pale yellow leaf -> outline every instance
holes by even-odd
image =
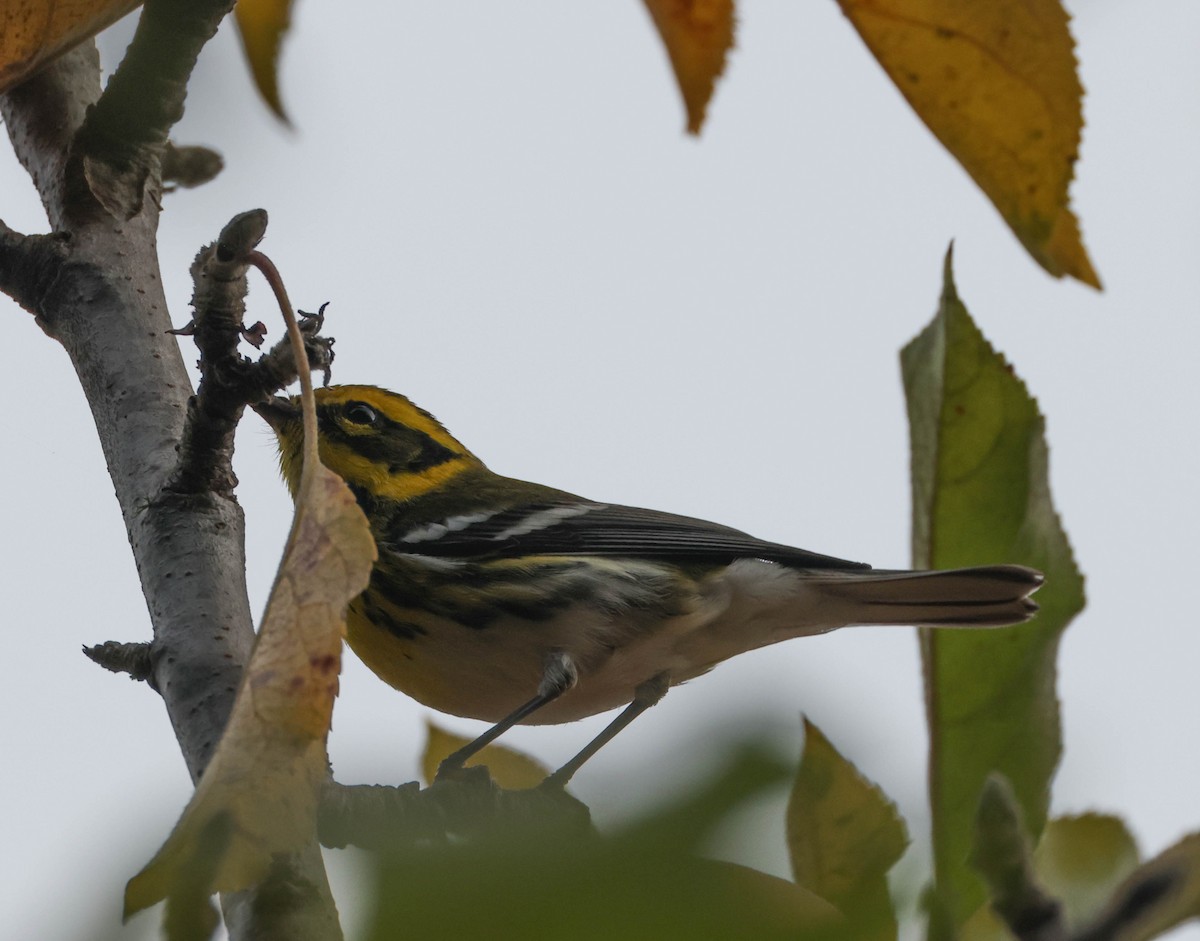
[[[0,7],[0,92],[6,91],[29,76],[46,63],[99,32],[140,5],[141,0],[10,0]]]
[[[707,106],[712,96],[716,80],[723,72],[727,54],[734,41],[735,12],[733,0],[644,0],[665,46],[683,98],[687,114],[687,131],[697,135],[703,123]]]
[[[466,762],[467,766],[483,765],[487,767],[492,778],[499,787],[515,790],[530,789],[542,783],[549,773],[548,769],[527,755],[500,745],[493,744],[484,748]],[[467,744],[470,740],[447,731],[429,721],[427,725],[427,742],[422,758],[422,775],[426,785],[432,782],[442,761],[451,754]]]
[[[240,891],[261,880],[274,854],[298,850],[314,837],[316,801],[327,774],[326,742],[340,670],[346,605],[367,586],[376,551],[367,522],[352,493],[338,476],[316,462],[303,477],[292,531],[255,647],[223,737],[181,819],[158,854],[126,887],[125,912],[131,914],[169,895],[206,896],[217,891]],[[204,872],[201,891],[196,890],[197,872]]]
[[[1069,207],[1068,192],[1078,154],[1082,125],[1082,95],[1067,15],[1058,0],[991,0],[985,3],[966,3],[961,0],[839,0],[840,6],[884,69],[924,122],[988,196],[1031,255],[1054,277],[1068,275],[1099,289],[1100,282],[1083,245],[1077,220]]]
[[[1135,841],[1123,822],[1117,817],[1093,813],[1058,818],[1049,822],[1034,853],[1034,867],[1049,892],[1064,903],[1069,924],[1078,926],[1096,915],[1116,888],[1138,866],[1139,854]]]

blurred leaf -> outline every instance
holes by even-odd
[[[1082,94],[1067,17],[1059,0],[992,0],[986,3],[964,3],[959,0],[839,0],[840,6],[870,50],[923,121],[977,183],[1036,261],[1057,278],[1066,274],[1098,289],[1101,285],[1081,241],[1078,222],[1069,207],[1068,188],[1073,177],[1082,127]]]
[[[548,769],[527,755],[500,745],[493,744],[485,747],[466,762],[467,766],[483,765],[487,767],[493,781],[500,787],[515,790],[529,789],[537,786],[545,780],[549,773]],[[422,776],[426,785],[432,784],[442,760],[469,743],[470,739],[459,736],[442,729],[431,721],[427,721],[427,742],[422,758]]]
[[[1121,820],[1112,816],[1091,813],[1051,820],[1044,829],[1041,841],[1033,854],[1033,870],[1048,893],[1063,903],[1068,926],[1077,927],[1095,917],[1118,885],[1137,866],[1138,852],[1132,837]],[[990,905],[984,904],[963,926],[959,941],[1012,941],[1013,936],[992,912]]]
[[[4,4],[0,11],[0,93],[19,83],[56,57],[96,34],[140,5],[140,0],[23,0]]]
[[[985,783],[974,824],[970,862],[986,883],[991,910],[1016,934],[1024,926],[1037,926],[1040,936],[1055,938],[1065,936],[1062,906],[1040,884],[1034,873],[1032,853],[1020,810],[1009,783],[1002,775],[994,774]]]
[[[270,597],[256,644],[220,743],[179,822],[153,860],[126,885],[125,917],[171,895],[172,906],[219,892],[244,890],[260,882],[275,854],[298,850],[314,838],[317,795],[329,772],[325,746],[338,685],[346,604],[366,587],[376,551],[366,519],[345,482],[315,460],[315,441],[305,445],[305,459],[291,535]]]
[[[1091,813],[1083,815],[1057,818],[1048,823],[1034,855],[1034,867],[1046,888],[1064,903],[1070,925],[1078,926],[1095,917],[1118,886],[1138,866],[1139,854],[1135,841],[1122,820],[1113,816]]]
[[[290,123],[282,104],[278,83],[278,60],[283,38],[289,27],[292,0],[238,0],[234,10],[238,31],[256,88],[273,113],[284,123]]]
[[[913,493],[913,558],[915,567],[944,568],[1006,562],[1027,564],[1044,572],[1047,581],[1035,597],[1042,609],[1032,623],[995,630],[922,630],[920,634],[931,750],[929,779],[936,881],[956,925],[984,903],[983,885],[967,865],[972,823],[984,780],[995,770],[1010,780],[1033,840],[1039,839],[1047,814],[1050,783],[1061,753],[1061,733],[1055,683],[1058,639],[1083,604],[1083,583],[1049,494],[1047,448],[1036,404],[1009,364],[987,343],[956,294],[948,252],[940,307],[932,323],[901,352],[911,432]]]
[[[1076,941],[1145,941],[1159,936],[1185,922],[1200,917],[1200,832],[1185,837],[1173,846],[1135,870],[1115,892],[1109,904],[1090,927],[1076,936]]]
[[[963,924],[955,935],[956,941],[1014,941],[1013,935],[1001,921],[992,909],[990,904],[985,901]]]
[[[515,828],[495,839],[463,845],[435,845],[382,859],[373,897],[375,906],[365,937],[377,941],[402,937],[473,939],[513,938],[624,941],[741,937],[759,939],[827,938],[840,926],[837,914],[827,903],[791,883],[740,866],[696,858],[692,849],[734,808],[780,782],[781,769],[764,758],[748,753],[695,793],[674,800],[610,837],[582,836],[577,829],[556,833],[544,828]]]
[[[692,134],[699,134],[717,79],[723,71],[727,53],[734,43],[735,12],[733,0],[644,0],[665,46],[683,98],[687,114],[687,131]]]
[[[796,882],[834,904],[845,915],[855,937],[862,939],[895,939],[897,927],[885,875],[901,857],[908,842],[904,824],[895,807],[876,786],[864,778],[835,749],[815,725],[805,719],[805,743],[802,761],[790,796],[787,813],[787,839]]]

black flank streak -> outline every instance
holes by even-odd
[[[451,616],[463,626],[476,630],[482,630],[488,628],[503,612],[493,608],[476,607],[472,608],[465,606],[460,606]]]
[[[364,614],[373,624],[384,627],[388,632],[401,639],[411,640],[428,633],[422,626],[413,622],[401,620],[396,620],[388,616],[367,594],[362,597]]]

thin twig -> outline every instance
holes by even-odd
[[[135,642],[125,643],[113,641],[108,641],[91,647],[83,646],[83,653],[95,663],[114,673],[126,673],[134,681],[147,681],[153,679],[153,666],[151,654],[151,644],[147,642]]]
[[[1042,888],[1033,870],[1032,853],[1020,806],[1008,781],[1002,774],[994,773],[986,780],[979,802],[974,827],[971,863],[987,885],[992,909],[1019,941],[1065,941],[1067,933],[1062,904]]]
[[[44,298],[59,276],[68,256],[64,235],[21,235],[0,221],[0,290],[42,321]]]
[[[264,400],[297,378],[295,352],[286,336],[267,354],[253,363],[238,350],[241,339],[259,343],[264,329],[260,323],[248,329],[244,324],[247,269],[259,255],[254,249],[264,235],[268,217],[264,210],[254,210],[236,215],[223,230],[217,241],[201,250],[191,268],[195,283],[193,321],[177,332],[193,336],[200,351],[201,378],[197,394],[190,399],[176,467],[164,489],[173,494],[232,493],[237,481],[232,468],[235,429],[246,405]],[[315,336],[322,322],[317,318],[306,318],[302,326],[309,360],[316,368],[327,368],[332,355],[332,340]]]
[[[224,160],[220,153],[210,148],[196,145],[178,145],[168,141],[162,156],[161,169],[163,183],[171,188],[193,188],[213,180],[224,169]]]
[[[415,782],[397,786],[371,785],[343,785],[330,781],[323,792],[318,814],[318,832],[321,843],[329,848],[357,847],[382,851],[399,851],[454,840],[478,840],[510,828],[553,827],[557,833],[564,829],[584,835],[594,834],[588,807],[560,788],[536,788],[525,790],[506,790],[495,786],[484,767],[466,768],[467,777],[439,781],[423,789]]]

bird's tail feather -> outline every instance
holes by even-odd
[[[873,570],[841,574],[824,582],[823,587],[829,597],[849,604],[852,612],[846,622],[862,625],[898,624],[920,626],[998,627],[1029,621],[1039,608],[1029,596],[1042,584],[1043,576],[1034,569],[1016,565],[994,565],[960,569],[927,571]]]

